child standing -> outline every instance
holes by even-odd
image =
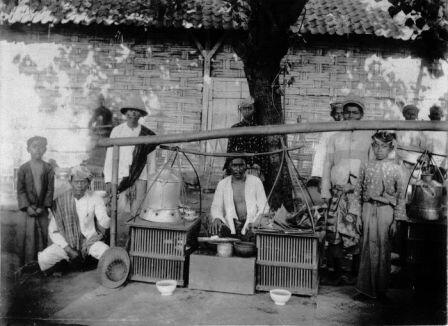
[[[364,164],[361,168],[358,181],[354,192],[357,205],[362,217],[362,240],[360,266],[356,289],[360,294],[371,298],[386,299],[386,293],[388,285],[390,269],[391,239],[396,231],[396,220],[404,217],[405,211],[404,181],[401,168],[389,155],[394,148],[395,134],[388,132],[383,131],[375,133],[372,137],[372,148],[375,159]]]
[[[54,171],[52,167],[49,163],[43,161],[42,157],[46,151],[47,139],[39,136],[35,136],[27,140],[27,150],[30,154],[31,160],[25,163],[19,168],[17,186],[18,206],[20,210],[24,212],[25,220],[24,250],[21,259],[22,265],[37,260],[37,252],[42,250],[47,247],[49,217],[48,219],[48,208],[52,205],[54,189]]]

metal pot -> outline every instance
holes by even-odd
[[[242,257],[248,257],[255,256],[256,252],[256,247],[255,243],[251,242],[235,242],[234,245],[235,254]]]
[[[408,215],[412,218],[416,219],[433,220],[437,220],[441,217],[442,213],[443,190],[443,186],[438,186],[428,183],[422,183],[424,184],[412,185],[412,189],[411,202],[408,208]]]

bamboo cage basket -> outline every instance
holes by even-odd
[[[153,283],[165,279],[173,279],[177,280],[179,286],[188,286],[188,278],[189,256],[197,247],[197,238],[200,226],[200,220],[188,221],[184,221],[176,224],[151,222],[137,218],[136,220],[128,223],[130,230],[130,246],[129,253],[131,262],[130,279],[133,280]]]
[[[286,289],[295,294],[312,296],[317,295],[318,287],[318,240],[317,236],[310,234],[305,235],[265,232],[258,230],[256,234],[257,255],[256,260],[256,289],[262,291],[268,291],[275,288],[281,288]]]

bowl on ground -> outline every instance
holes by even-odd
[[[175,280],[162,280],[155,283],[158,290],[161,294],[163,296],[167,296],[172,295],[177,285],[177,281]]]
[[[274,290],[270,290],[270,295],[271,299],[275,302],[276,305],[285,305],[288,300],[289,300],[291,296],[291,292],[287,290],[281,289],[272,289]]]
[[[256,247],[255,243],[251,242],[247,242],[241,241],[239,242],[235,242],[234,245],[234,250],[236,255],[242,257],[250,257],[255,255],[256,253]]]

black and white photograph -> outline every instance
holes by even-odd
[[[0,325],[432,325],[447,325],[448,0],[0,0]]]

